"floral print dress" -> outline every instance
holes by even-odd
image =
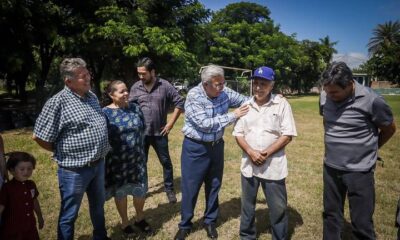
[[[148,189],[147,177],[146,156],[144,150],[144,131],[145,127],[143,114],[137,103],[130,102],[128,108],[112,108],[106,107],[102,109],[107,118],[108,133],[111,150],[106,156],[105,177],[106,199],[110,199],[111,197],[122,198],[128,195],[136,197],[145,197]]]

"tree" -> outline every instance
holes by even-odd
[[[367,68],[369,69],[369,73],[381,80],[390,81],[394,83],[400,83],[400,24],[399,20],[394,22],[390,21],[383,24],[379,24],[373,31],[373,36],[368,43],[370,58],[367,63]]]
[[[240,67],[253,68],[254,66],[253,62],[249,62],[248,56],[253,55],[263,46],[254,46],[255,42],[260,43],[258,39],[262,38],[266,35],[271,35],[275,32],[278,32],[278,28],[274,26],[273,22],[270,18],[268,8],[254,3],[241,2],[239,3],[230,4],[213,14],[213,18],[209,25],[211,30],[210,49],[210,54],[209,61],[216,64]]]
[[[289,92],[296,90],[299,92],[307,92],[314,84],[318,79],[323,67],[323,53],[321,45],[316,42],[309,41],[300,43],[295,39],[295,35],[288,36],[281,32],[269,16],[270,12],[267,7],[252,3],[241,2],[228,5],[224,8],[214,14],[210,26],[211,35],[210,44],[210,52],[209,61],[216,64],[236,67],[253,69],[259,66],[266,65],[270,66],[275,70],[278,80],[275,86],[281,89],[285,89]],[[327,37],[330,48],[325,48],[325,53],[332,55],[332,44],[337,44],[330,42],[329,37]]]
[[[201,24],[207,20],[209,12],[197,1],[166,1],[144,0],[142,1],[135,1],[133,5],[119,4],[112,4],[101,8],[95,13],[100,22],[91,24],[86,32],[87,38],[93,41],[104,43],[107,48],[102,48],[103,55],[110,59],[112,63],[107,71],[119,73],[126,80],[128,76],[133,77],[132,75],[135,71],[133,60],[143,56],[148,56],[154,59],[157,64],[157,72],[168,78],[173,76],[179,78],[184,78],[197,70],[197,55],[200,50],[199,41],[203,37]]]
[[[333,47],[338,43],[337,41],[333,42],[332,43],[328,35],[327,37],[321,38],[319,40],[321,44],[321,53],[326,67],[327,66],[328,66],[332,59],[334,53],[337,53],[337,50]]]
[[[368,47],[368,51],[370,55],[379,54],[383,49],[388,47],[392,45],[396,45],[400,44],[400,24],[399,20],[394,22],[390,21],[383,24],[378,24],[378,25],[373,31],[373,37],[369,40]]]

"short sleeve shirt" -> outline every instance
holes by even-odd
[[[320,112],[323,116],[325,133],[324,137],[325,143],[325,152],[324,161],[327,166],[340,170],[349,171],[369,171],[375,164],[377,159],[378,145],[378,137],[379,135],[378,126],[389,126],[393,121],[393,115],[391,109],[381,96],[377,94],[371,89],[356,82],[354,82],[355,89],[354,94],[347,99],[341,102],[335,102],[328,98],[325,93],[322,93],[320,99]]]
[[[271,94],[271,100],[262,106],[258,106],[253,99],[249,102],[250,108],[249,112],[238,120],[234,126],[233,135],[236,136],[242,136],[245,140],[253,149],[261,151],[265,149],[277,141],[280,136],[297,136],[297,132],[294,119],[290,105],[285,98]],[[287,177],[288,172],[286,155],[283,148],[268,158],[264,165],[258,166],[254,165],[248,155],[244,151],[242,157],[241,172],[243,176],[249,178],[255,176],[263,179],[272,180],[280,180]]]
[[[54,159],[61,167],[81,167],[90,162],[95,161],[105,156],[109,150],[107,125],[105,116],[94,93],[89,92],[83,97],[73,93],[67,86],[65,88],[46,102],[35,124],[34,133],[37,137],[45,141],[53,143],[54,151]]]

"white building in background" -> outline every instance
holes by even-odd
[[[370,83],[371,79],[369,75],[365,73],[353,73],[353,79],[357,81],[359,83],[365,86],[371,87]]]

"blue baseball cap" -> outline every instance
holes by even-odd
[[[265,66],[263,66],[254,70],[253,74],[250,79],[259,78],[266,80],[273,81],[275,80],[275,74],[273,70],[273,69],[270,68]]]

